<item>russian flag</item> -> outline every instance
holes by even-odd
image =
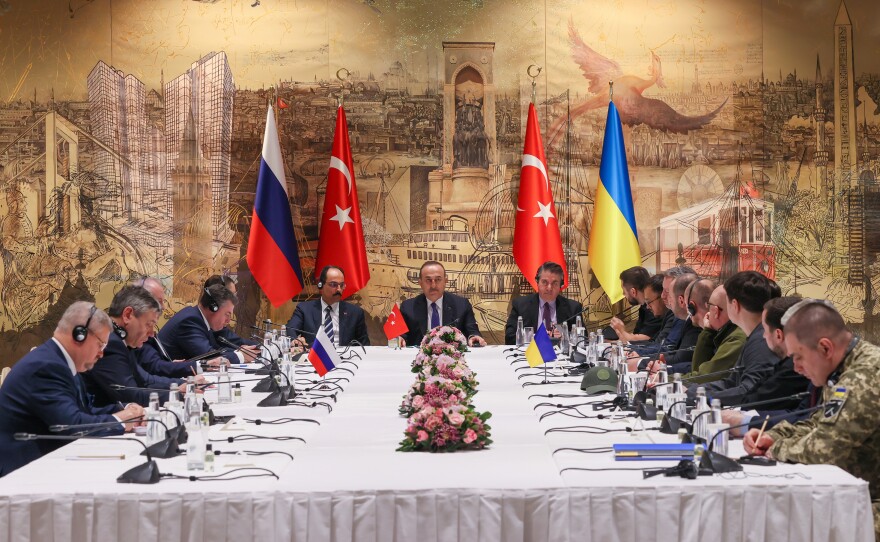
[[[280,145],[273,111],[270,105],[268,109],[262,153],[246,260],[253,276],[272,304],[277,307],[290,300],[303,289],[302,273],[290,209]]]
[[[608,110],[598,183],[594,204],[594,212],[588,247],[589,260],[592,271],[612,304],[624,297],[619,277],[621,272],[632,267],[641,265],[641,257],[621,122],[615,104],[611,102]]]
[[[335,349],[332,342],[326,334],[323,327],[319,326],[315,340],[312,345],[308,357],[309,361],[311,362],[319,376],[323,376],[329,371],[335,369],[336,365],[342,361]]]

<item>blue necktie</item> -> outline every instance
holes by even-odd
[[[432,329],[440,326],[440,320],[439,313],[437,307],[436,302],[432,302],[431,305],[432,312],[431,313],[431,327]]]
[[[325,311],[325,315],[324,326],[325,332],[331,342],[335,344],[334,339],[334,330],[332,320],[332,308],[328,306]]]

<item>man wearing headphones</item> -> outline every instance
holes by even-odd
[[[258,354],[260,349],[256,342],[241,337],[237,334],[228,326],[224,326],[221,330],[214,332],[216,336],[221,337],[245,350],[250,351],[253,355],[248,357],[253,357]],[[237,295],[237,286],[234,280],[230,277],[226,275],[212,275],[204,282],[204,289],[213,285],[218,284],[225,286],[228,290]]]
[[[219,354],[233,363],[244,363],[244,356],[241,352],[224,347],[217,339],[214,332],[222,329],[230,323],[237,297],[223,285],[216,284],[203,289],[197,305],[183,308],[172,317],[159,332],[159,338],[170,356],[174,359],[186,359],[217,350]]]
[[[303,346],[311,345],[319,328],[322,327],[335,346],[347,346],[354,343],[366,346],[370,344],[363,309],[342,300],[342,295],[346,285],[343,269],[333,266],[326,266],[321,270],[317,286],[321,298],[298,303],[287,325],[288,336],[297,338],[296,341]]]
[[[538,289],[536,293],[520,297],[512,301],[512,305],[505,329],[505,344],[512,345],[516,343],[516,333],[518,318],[522,315],[524,327],[531,327],[537,330],[540,322],[544,322],[546,328],[551,337],[560,337],[561,333],[556,327],[557,323],[568,323],[569,319],[573,318],[583,310],[581,303],[564,297],[559,294],[565,283],[565,279],[562,266],[557,263],[548,261],[541,265],[537,271],[536,278]]]
[[[107,312],[112,322],[113,330],[103,356],[90,371],[83,374],[88,390],[94,397],[95,404],[101,406],[116,403],[136,403],[145,407],[149,405],[149,396],[156,389],[168,390],[172,384],[178,384],[181,392],[185,393],[186,387],[185,380],[154,375],[144,370],[138,362],[135,350],[140,349],[148,338],[153,335],[161,309],[159,303],[145,288],[129,285],[124,287],[115,295]],[[160,403],[167,401],[169,391],[159,392]],[[116,385],[132,388],[153,388],[151,389],[115,389]]]
[[[111,334],[111,322],[109,317],[92,303],[80,301],[74,303],[65,311],[56,327],[52,338],[28,353],[13,366],[0,391],[0,477],[64,445],[66,441],[48,440],[16,441],[13,434],[21,432],[41,435],[50,434],[49,427],[53,425],[72,425],[96,423],[112,423],[107,427],[90,434],[97,436],[117,435],[143,424],[143,420],[122,423],[143,416],[143,408],[133,404],[123,408],[116,404],[98,408],[91,403],[79,374],[90,369],[101,357]],[[60,432],[69,435],[78,431],[74,430]]]

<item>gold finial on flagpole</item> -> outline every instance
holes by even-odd
[[[609,80],[609,85],[610,101],[613,102],[613,81]]]
[[[528,66],[527,70],[527,74],[531,79],[531,103],[535,105],[536,99],[536,80],[542,71],[542,67],[534,64]],[[535,73],[533,75],[533,68]]]
[[[337,80],[340,80],[341,84],[340,92],[337,100],[337,104],[339,107],[343,106],[344,100],[344,84],[351,74],[349,70],[345,68],[340,68],[336,73]]]

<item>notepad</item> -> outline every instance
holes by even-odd
[[[637,443],[627,443],[625,444],[613,444],[613,450],[615,455],[615,459],[621,461],[644,460],[671,460],[678,461],[684,459],[693,459],[694,453],[694,444],[659,444]]]

